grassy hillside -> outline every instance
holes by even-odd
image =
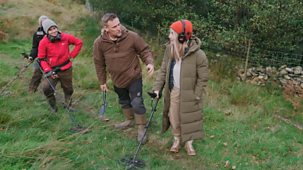
[[[7,20],[14,20],[14,18],[22,18],[23,22],[33,22],[31,26],[25,28],[30,32],[25,36],[21,36],[24,28],[16,27],[5,30],[9,38],[0,44],[0,88],[4,87],[19,71],[27,62],[20,57],[20,52],[29,51],[31,44],[31,32],[36,29],[36,21],[39,15],[44,14],[54,19],[64,31],[71,32],[83,38],[85,45],[83,50],[74,62],[74,104],[77,111],[73,115],[78,123],[89,128],[89,133],[73,133],[68,130],[75,125],[68,112],[64,110],[61,104],[63,94],[59,84],[57,94],[59,112],[54,115],[49,112],[48,105],[42,93],[41,89],[33,95],[27,94],[28,84],[32,74],[32,68],[30,67],[0,95],[0,169],[126,169],[119,161],[123,156],[133,154],[137,146],[135,128],[124,131],[115,130],[112,125],[123,120],[116,96],[112,89],[107,96],[109,105],[106,113],[111,120],[105,123],[98,120],[98,111],[101,105],[101,97],[91,56],[91,49],[93,40],[99,33],[97,22],[88,16],[81,18],[86,12],[67,12],[68,5],[74,5],[71,11],[80,11],[84,6],[57,0],[39,1],[24,0],[20,2],[24,6],[18,6],[15,0],[11,0],[1,5],[1,18]],[[178,169],[242,169],[294,169],[303,169],[303,137],[302,133],[303,115],[303,107],[294,107],[290,101],[286,99],[279,87],[270,84],[264,87],[260,87],[239,82],[234,77],[234,62],[228,59],[222,59],[216,62],[212,62],[215,56],[212,52],[207,52],[211,65],[211,77],[204,102],[204,124],[205,138],[201,141],[196,141],[194,145],[197,151],[197,157],[188,157],[183,148],[179,154],[171,154],[168,149],[172,143],[170,132],[161,136],[161,118],[162,100],[159,105],[149,130],[150,140],[142,149],[138,156],[146,162],[146,169]],[[144,78],[144,88],[145,92],[151,89],[153,79]],[[151,109],[151,100],[144,92],[145,102],[148,109],[148,116]],[[162,51],[156,43],[150,40],[153,51]],[[36,6],[48,5],[48,8],[36,9]],[[51,11],[59,9],[63,11],[60,15]],[[76,19],[71,22],[63,19],[67,17]],[[21,10],[25,10],[18,14],[10,11]],[[32,16],[29,11],[35,11]]]

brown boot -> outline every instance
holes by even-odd
[[[57,112],[57,109],[55,96],[51,97],[49,97],[48,100],[48,102],[50,106],[51,112],[53,113]]]
[[[136,123],[138,127],[138,134],[137,139],[139,143],[142,139],[142,144],[145,144],[147,142],[148,138],[147,133],[144,137],[144,134],[146,130],[145,126],[147,121],[146,120],[144,113],[143,115],[141,115],[135,114]]]
[[[123,122],[115,125],[115,128],[122,130],[124,130],[130,128],[134,126],[134,115],[132,109],[133,108],[126,108],[128,109],[123,109],[123,112],[125,116],[126,120]]]
[[[170,151],[174,153],[178,153],[180,148],[180,137],[175,136],[174,139],[173,145],[171,146]]]
[[[196,151],[194,149],[192,144],[193,142],[193,140],[189,140],[191,141],[187,141],[185,144],[185,150],[187,151],[187,155],[191,156],[195,156],[196,155]]]

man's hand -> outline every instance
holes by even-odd
[[[149,77],[153,75],[154,69],[154,65],[152,64],[148,64],[147,67],[147,72]]]
[[[101,91],[105,92],[109,91],[106,84],[102,84],[104,85],[100,85],[100,87]]]

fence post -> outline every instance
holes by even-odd
[[[251,45],[251,40],[248,40],[248,47],[246,57],[245,63],[244,74],[244,82],[246,80],[247,74],[247,70],[249,58],[250,49]]]

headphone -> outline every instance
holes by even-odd
[[[62,40],[61,39],[61,34],[59,31],[56,36],[52,36],[48,34],[47,35],[48,39],[53,43],[54,42]]]
[[[181,21],[183,30],[182,31],[178,36],[178,39],[179,43],[183,44],[186,40],[187,41],[186,35],[185,30],[186,32],[186,25],[184,20],[179,20]]]

